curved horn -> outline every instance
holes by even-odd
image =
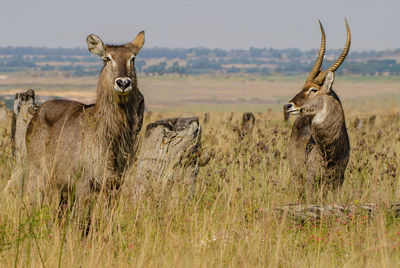
[[[313,81],[319,72],[322,65],[323,60],[325,52],[326,42],[326,38],[324,29],[320,21],[319,22],[321,33],[321,43],[319,52],[318,57],[315,63],[313,68],[309,74],[307,78],[307,81]]]
[[[345,46],[342,52],[334,64],[333,64],[325,71],[320,73],[314,80],[314,82],[318,84],[322,84],[327,75],[329,71],[335,72],[341,65],[344,61],[349,51],[351,43],[351,34],[349,26],[347,22],[347,19],[345,19],[345,22],[347,34],[347,38]]]

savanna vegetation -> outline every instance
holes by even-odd
[[[133,168],[125,178],[126,182],[120,195],[109,206],[105,195],[99,195],[91,210],[91,228],[87,236],[83,235],[82,218],[68,205],[65,213],[60,217],[58,200],[52,200],[41,207],[35,206],[24,192],[14,194],[4,193],[0,196],[0,264],[5,267],[36,266],[127,267],[137,266],[156,267],[224,267],[229,266],[252,267],[306,267],[311,266],[392,267],[400,263],[400,219],[396,218],[390,207],[391,202],[400,201],[400,168],[400,110],[395,108],[361,111],[357,105],[344,105],[351,145],[351,154],[345,181],[338,197],[329,196],[318,203],[351,205],[360,206],[367,203],[377,204],[377,210],[372,214],[366,214],[360,211],[341,217],[325,217],[318,221],[309,220],[301,221],[279,213],[274,208],[281,205],[300,202],[290,173],[286,150],[293,120],[287,123],[283,122],[281,113],[266,111],[255,113],[256,121],[252,132],[245,135],[237,130],[240,126],[241,112],[211,112],[208,123],[202,124],[202,143],[204,149],[212,152],[213,156],[207,166],[201,168],[192,196],[187,200],[184,187],[173,192],[161,193],[154,188],[133,203],[129,185],[135,180]],[[10,152],[9,132],[2,128],[0,162],[0,189],[4,188],[13,172],[15,164]],[[144,117],[147,123],[158,119],[189,114],[181,112],[149,112]],[[203,112],[196,112],[201,120],[205,117]],[[364,100],[360,106],[368,105],[368,100]]]
[[[144,48],[141,52],[135,65],[138,72],[147,75],[177,75],[181,76],[210,74],[259,75],[267,76],[276,75],[297,75],[307,73],[312,68],[317,50],[301,50],[296,48],[288,49],[262,48],[236,49],[228,50],[203,48],[178,49],[166,48]],[[34,71],[40,76],[83,77],[96,75],[100,72],[101,65],[96,57],[90,55],[87,49],[81,48],[68,49],[64,48],[11,47],[0,47],[0,72],[10,73],[24,71]],[[400,50],[373,51],[352,51],[344,65],[337,73],[368,76],[381,75],[400,75],[400,66],[399,62]],[[326,54],[326,62],[323,64],[329,67],[340,52],[335,49],[329,49]]]

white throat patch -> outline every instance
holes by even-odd
[[[327,106],[325,100],[324,103],[323,109],[316,114],[313,119],[312,122],[316,124],[319,124],[323,123],[326,117],[328,112],[327,111]]]

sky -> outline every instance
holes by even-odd
[[[251,47],[298,48],[305,50],[319,48],[320,36],[318,18],[323,23],[327,37],[327,49],[343,48],[346,36],[344,18],[347,17],[352,33],[352,50],[377,50],[400,48],[400,0],[227,0],[61,0],[0,0],[0,46],[34,46],[74,48],[72,47],[86,47],[85,37],[92,33],[99,35],[105,43],[116,44],[132,41],[139,31],[146,30],[146,47],[159,47],[180,48],[201,47],[231,49],[247,49]]]

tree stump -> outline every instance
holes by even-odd
[[[157,121],[148,125],[145,132],[145,136],[138,154],[136,176],[134,185],[134,189],[136,196],[149,189],[154,192],[158,193],[162,193],[182,185],[188,190],[187,193],[191,195],[191,190],[195,182],[199,169],[200,145],[201,131],[198,117],[189,117],[187,118],[171,118]]]
[[[247,113],[243,113],[242,118],[241,125],[240,129],[238,125],[233,126],[233,128],[232,130],[238,135],[239,141],[243,140],[246,135],[251,133],[255,123],[255,117],[253,113],[251,112],[245,112]]]
[[[0,128],[9,128],[11,124],[11,116],[10,112],[7,108],[4,102],[0,102]]]
[[[369,125],[371,128],[374,127],[376,120],[377,116],[376,118],[376,115],[373,115],[369,117],[368,121]]]
[[[290,113],[288,112],[287,111],[285,104],[283,107],[283,112],[284,120],[286,123],[289,119]]]
[[[10,137],[11,122],[12,114],[10,110],[8,110],[4,102],[0,102],[0,144],[3,139]]]
[[[243,113],[242,118],[242,124],[241,122],[242,131],[246,132],[247,133],[251,132],[254,126],[255,122],[255,117],[253,113],[251,112],[245,112],[247,113]]]
[[[21,163],[21,161],[26,155],[26,149],[25,136],[28,125],[35,112],[37,111],[39,106],[35,102],[35,93],[33,89],[29,89],[28,91],[15,94],[13,113],[11,127],[11,134],[12,150],[13,154],[16,158],[17,164]]]
[[[273,210],[281,215],[286,215],[296,220],[302,221],[309,220],[320,220],[321,218],[333,216],[339,218],[344,218],[355,215],[357,213],[370,216],[373,216],[377,210],[379,206],[375,204],[364,204],[348,206],[338,205],[337,204],[320,206],[318,205],[311,205],[292,204],[276,207]],[[396,202],[391,204],[389,210],[393,213],[395,217],[400,217],[400,203]]]
[[[203,124],[207,124],[208,123],[210,118],[210,115],[207,111],[204,115]]]

